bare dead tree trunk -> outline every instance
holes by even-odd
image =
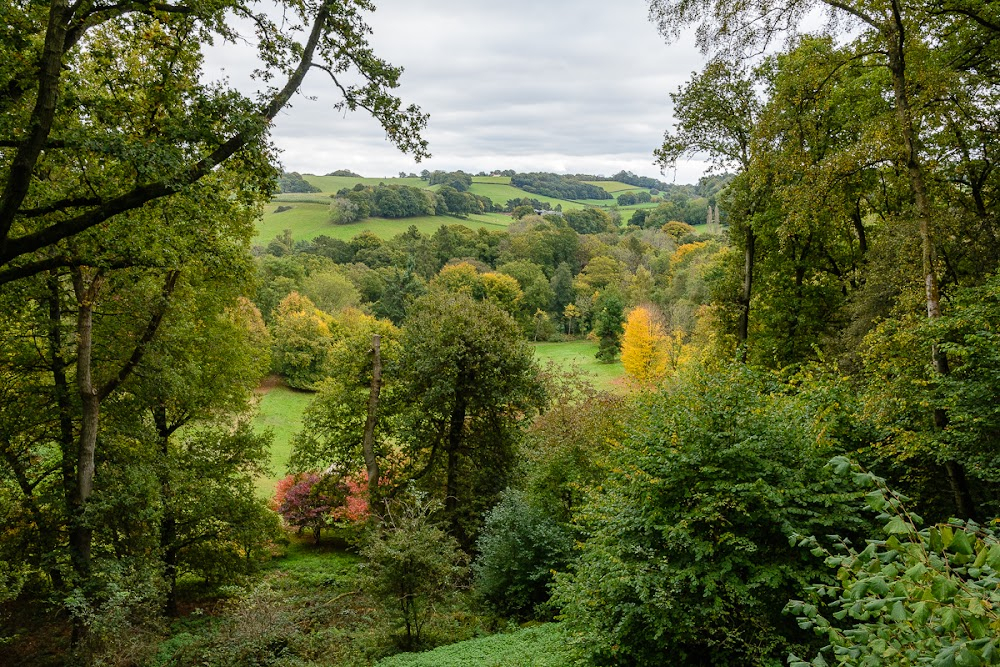
[[[363,441],[363,453],[367,470],[368,491],[370,502],[375,501],[379,480],[379,468],[374,449],[374,436],[377,418],[377,413],[380,396],[382,367],[380,349],[380,334],[374,334],[372,338],[373,371]]]

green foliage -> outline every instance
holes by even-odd
[[[550,368],[548,374],[548,391],[553,398],[548,409],[535,420],[522,447],[521,486],[529,495],[531,503],[566,527],[573,527],[584,504],[585,496],[591,487],[600,485],[606,476],[608,454],[618,448],[625,435],[629,403],[624,397],[594,389],[586,375],[574,367],[555,372]]]
[[[856,531],[863,526],[855,514],[860,494],[851,492],[848,480],[832,475],[823,467],[837,446],[825,437],[825,423],[767,376],[741,366],[714,370],[693,367],[664,392],[635,402],[625,442],[609,456],[607,479],[594,492],[580,522],[587,538],[570,573],[558,576],[554,600],[574,637],[597,664],[660,665],[665,654],[681,664],[741,665],[774,663],[791,647],[810,639],[781,613],[788,599],[825,574],[822,563],[788,543],[790,534]]]
[[[625,315],[624,311],[625,305],[624,298],[617,289],[607,289],[602,292],[594,303],[593,328],[599,340],[599,347],[596,358],[605,363],[612,363],[617,359],[621,346],[621,341],[624,330]]]
[[[297,172],[284,172],[278,179],[277,184],[279,192],[284,193],[310,193],[321,192],[320,188],[313,185],[307,181]]]
[[[429,174],[427,179],[428,185],[443,185],[448,186],[460,192],[465,192],[471,187],[473,181],[472,176],[460,170],[456,172],[447,172],[436,170]]]
[[[819,544],[815,538],[792,539],[825,559],[826,565],[836,571],[835,581],[827,580],[811,588],[811,597],[790,601],[787,610],[798,617],[800,627],[813,630],[829,643],[810,663],[792,655],[788,662],[794,667],[806,667],[831,664],[868,666],[929,664],[935,667],[1000,664],[997,633],[1000,628],[1000,538],[993,529],[970,522],[953,521],[924,528],[922,519],[904,508],[905,499],[887,488],[883,480],[840,457],[831,464],[871,489],[864,498],[882,526],[884,538],[868,540],[860,551],[847,540],[830,549]]]
[[[599,208],[587,208],[568,211],[562,216],[569,227],[580,234],[595,234],[613,231],[618,227],[615,218]]]
[[[302,427],[294,437],[289,469],[298,472],[331,467],[346,475],[365,469],[362,444],[373,371],[372,339],[375,334],[380,335],[380,355],[384,369],[380,391],[380,404],[375,427],[375,455],[382,460],[390,456],[389,441],[395,437],[400,403],[398,374],[399,340],[400,332],[389,322],[360,314],[344,324],[341,335],[332,347],[328,377],[319,387],[319,391],[302,416]]]
[[[416,302],[403,329],[399,358],[400,398],[405,404],[401,439],[408,461],[406,476],[428,476],[420,481],[438,497],[444,497],[453,532],[462,541],[470,543],[482,513],[506,486],[514,461],[514,451],[524,426],[544,402],[544,392],[533,356],[514,319],[490,301],[476,301],[467,294],[435,290]]]
[[[572,177],[558,175],[550,173],[518,173],[511,177],[511,184],[528,192],[554,198],[571,200],[578,199],[594,199],[599,200],[612,199],[612,195],[602,188],[582,182]]]
[[[521,667],[528,665],[535,667],[568,667],[573,664],[572,656],[566,647],[566,640],[559,625],[553,623],[529,627],[513,632],[472,639],[441,647],[425,653],[402,654],[378,661],[377,667]]]
[[[489,606],[504,615],[524,618],[545,616],[544,604],[548,601],[553,572],[564,568],[569,559],[573,546],[573,535],[539,507],[533,506],[524,492],[508,489],[496,506],[487,513],[477,545],[478,556],[473,564],[476,592],[483,597]]]
[[[331,316],[317,309],[311,301],[297,292],[292,292],[279,303],[272,328],[273,345],[272,349],[273,369],[285,379],[289,386],[300,389],[314,389],[329,374],[329,357],[334,338],[335,325]]]
[[[459,548],[458,542],[435,522],[433,515],[441,509],[440,503],[413,491],[399,500],[387,501],[379,526],[369,537],[360,553],[366,559],[361,586],[382,603],[393,622],[393,628],[405,631],[400,637],[400,646],[405,649],[419,648],[424,640],[423,631],[425,626],[435,612],[435,605],[446,602],[453,597],[466,580],[468,556]]]
[[[950,425],[940,438],[948,447],[940,454],[942,458],[952,458],[964,463],[969,474],[976,479],[987,481],[1000,481],[1000,454],[996,447],[996,439],[1000,429],[1000,312],[1000,277],[992,276],[981,286],[957,291],[952,300],[950,312],[938,320],[925,322],[917,334],[925,344],[938,341],[942,352],[947,354],[952,366],[951,374],[939,379],[938,399],[948,412]],[[995,514],[1000,508],[994,498],[981,498],[990,502],[986,509],[987,515]]]
[[[248,424],[242,421],[230,428],[193,427],[175,440],[171,452],[170,494],[167,509],[177,527],[172,543],[164,540],[164,546],[176,552],[178,572],[192,574],[215,585],[231,583],[256,570],[269,553],[269,545],[280,536],[276,516],[257,495],[254,480],[266,472],[270,437],[254,434]]]

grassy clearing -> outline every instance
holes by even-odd
[[[649,192],[649,189],[635,186],[615,181],[585,181],[585,183],[599,187],[610,193],[617,195],[627,191],[632,191],[636,192],[643,191]]]
[[[512,177],[506,176],[475,176],[472,178],[473,184],[478,183],[505,184],[509,185]]]
[[[564,210],[579,209],[585,206],[580,202],[555,198],[543,195],[531,193],[508,184],[480,182],[474,181],[469,191],[474,194],[490,198],[496,206],[504,206],[510,199],[531,198],[550,203],[553,206],[560,204]]]
[[[291,449],[291,439],[300,428],[304,411],[315,394],[290,389],[281,385],[271,389],[261,397],[257,415],[254,420],[254,428],[259,432],[269,428],[274,436],[270,452],[271,456],[270,467],[272,472],[271,476],[257,480],[257,491],[263,497],[270,497],[273,493],[277,480],[284,476]]]
[[[533,344],[536,358],[543,364],[551,362],[559,367],[569,369],[575,367],[581,371],[593,377],[593,385],[600,389],[612,391],[620,390],[624,371],[621,362],[609,364],[602,363],[595,358],[598,348],[597,342],[588,340],[576,340],[564,342],[545,342]]]
[[[572,657],[565,645],[565,639],[558,624],[551,623],[538,626],[525,628],[513,633],[501,634],[459,642],[422,653],[401,654],[379,661],[376,667],[521,667],[525,665],[536,667],[567,667],[573,664]]]
[[[290,229],[295,240],[310,239],[321,234],[327,234],[329,229],[334,227],[329,221],[329,204],[275,202],[265,207],[263,216],[258,223],[255,243],[266,244],[283,233],[284,229]],[[291,209],[275,214],[275,210],[280,206],[291,206]]]
[[[358,566],[362,559],[358,555],[345,551],[338,545],[324,543],[316,546],[310,538],[291,535],[289,544],[283,549],[284,553],[270,562],[267,568],[273,572],[280,572],[290,580],[284,587],[299,586],[310,588],[330,585],[334,582],[349,578],[357,573]]]

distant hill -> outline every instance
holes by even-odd
[[[703,221],[707,201],[701,191],[708,190],[713,194],[726,183],[718,176],[711,184],[685,185],[670,184],[621,171],[615,178],[582,174],[567,176],[540,172],[521,174],[509,172],[473,175],[467,192],[476,196],[489,198],[498,212],[508,208],[508,202],[524,199],[539,200],[554,209],[566,211],[590,207],[618,210],[623,222],[628,222],[635,210],[654,208],[669,201],[693,224]],[[272,206],[267,207],[258,226],[257,243],[266,243],[288,229],[296,240],[308,240],[320,235],[349,239],[366,230],[386,239],[405,230],[412,224],[424,233],[431,233],[442,225],[461,224],[474,228],[501,228],[512,222],[509,213],[499,212],[459,217],[437,215],[394,219],[370,218],[348,225],[331,224],[330,204],[337,192],[360,185],[368,187],[404,185],[437,193],[444,185],[430,183],[430,171],[422,178],[412,174],[406,177],[364,177],[347,170],[335,170],[325,175],[295,174],[296,192],[284,191],[274,197]],[[645,192],[651,195],[651,202],[620,207],[618,197],[625,192]],[[538,184],[555,185],[545,189]],[[519,182],[528,187],[518,187]]]

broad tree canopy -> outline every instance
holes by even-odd
[[[321,70],[343,94],[338,108],[367,110],[384,126],[389,140],[418,159],[428,154],[419,133],[427,119],[416,106],[405,107],[392,93],[402,71],[377,57],[369,47],[363,13],[375,9],[370,1],[277,0],[273,18],[248,0],[128,0],[124,2],[51,0],[47,2],[11,0],[0,5],[0,283],[80,262],[98,265],[123,262],[121,253],[107,253],[100,239],[81,254],[80,246],[70,251],[67,242],[115,217],[129,216],[181,191],[195,198],[229,167],[238,165],[242,176],[239,196],[251,200],[274,187],[274,151],[267,138],[270,123],[291,98],[310,69]],[[253,100],[226,81],[205,82],[202,75],[203,47],[219,40],[242,41],[233,25],[255,25],[258,66],[254,76],[268,87]]]

